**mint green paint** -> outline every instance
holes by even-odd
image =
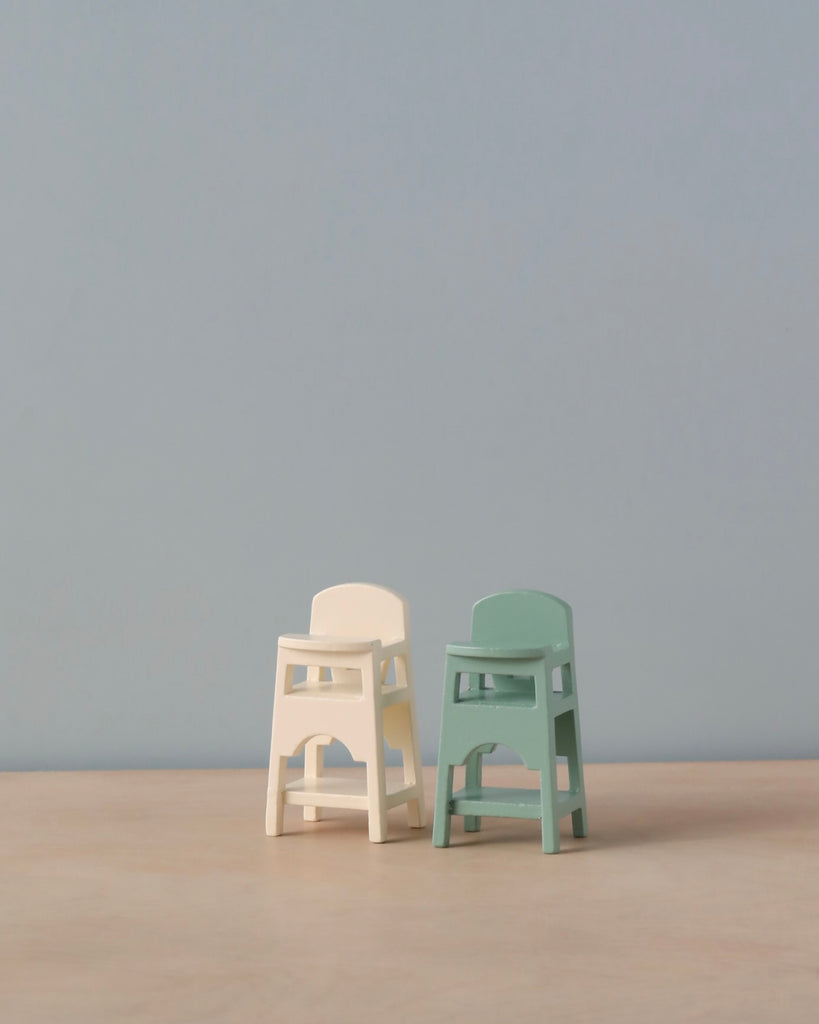
[[[464,816],[465,831],[479,831],[482,815],[541,819],[543,852],[559,852],[558,822],[563,815],[572,814],[573,834],[580,838],[588,833],[574,659],[572,613],[569,605],[557,597],[536,591],[521,590],[495,594],[480,600],[473,608],[471,642],[447,644],[443,707],[433,834],[434,846],[449,846],[452,814]],[[483,756],[500,743],[518,752],[527,768],[540,772],[540,789],[505,789],[481,786]],[[558,791],[556,756],[565,756],[569,764],[569,790]],[[454,766],[466,765],[465,788],[453,793]],[[560,672],[560,690],[553,690],[553,673]],[[461,690],[461,677],[468,678],[468,685]],[[487,686],[487,675],[492,677],[494,687]]]

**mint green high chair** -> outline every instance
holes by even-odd
[[[473,608],[471,642],[447,644],[444,695],[432,844],[441,848],[449,845],[452,814],[464,816],[465,831],[480,831],[482,816],[541,819],[543,853],[559,853],[559,819],[571,813],[574,837],[587,836],[587,818],[574,661],[572,614],[570,606],[558,597],[536,591],[522,590],[495,594],[478,601]],[[527,768],[540,772],[539,789],[482,787],[482,758],[500,743],[518,752]],[[558,790],[557,756],[568,758],[569,790]],[[466,764],[465,787],[453,794],[454,766]],[[559,676],[559,689],[554,689],[553,673]],[[469,685],[461,689],[461,676],[467,677]],[[486,685],[489,676],[495,685]]]

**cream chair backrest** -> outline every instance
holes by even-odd
[[[311,634],[368,639],[378,639],[385,643],[409,638],[408,602],[399,594],[383,586],[361,583],[351,583],[328,588],[315,595],[312,604],[310,628]]]

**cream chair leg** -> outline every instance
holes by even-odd
[[[266,834],[272,836],[281,835],[283,830],[284,806],[284,793],[286,782],[286,770],[287,756],[280,756],[275,700],[271,738],[268,785],[266,807]],[[294,666],[290,663],[286,652],[279,648],[277,655],[277,664],[275,682],[275,699],[280,698],[292,688]]]
[[[369,837],[371,842],[382,843],[387,839],[386,792],[385,782],[383,741],[377,736],[372,750],[367,760],[367,774],[369,825]]]
[[[324,747],[332,742],[333,737],[324,735],[311,738],[305,746],[304,761],[304,775],[306,780],[322,778],[324,770]],[[305,806],[303,812],[304,820],[314,822],[321,820],[322,814],[321,808],[313,806]]]
[[[387,838],[386,784],[382,709],[380,705],[380,684],[381,675],[380,666],[376,660],[372,658],[362,668],[362,689],[364,694],[372,694],[374,698],[372,725],[367,743],[366,770],[368,801],[369,838],[372,843],[384,843]]]
[[[417,785],[420,777],[418,762],[415,757],[411,721],[411,711],[408,703],[404,702],[384,709],[384,737],[391,748],[401,750],[402,756],[404,781],[406,785]],[[414,797],[406,801],[410,827],[423,827],[423,803],[419,798]]]
[[[266,811],[266,834],[270,836],[280,836],[283,831],[285,771],[287,758],[278,756],[272,748],[270,761]]]
[[[323,775],[324,765],[324,746],[332,741],[331,737],[321,737],[317,736],[306,742],[304,754],[304,779],[318,779]],[[318,666],[307,666],[307,682],[317,684],[330,678],[328,669]],[[321,820],[322,814],[320,808],[304,806],[303,817],[305,821],[315,822]]]
[[[395,707],[402,712],[400,718],[402,735],[400,745],[402,752],[404,779],[407,784],[414,784],[418,786],[418,796],[407,803],[409,823],[410,827],[420,828],[425,826],[425,812],[422,775],[422,769],[414,694],[412,666],[410,654],[396,656],[395,663],[396,685],[407,687],[409,699],[407,703]]]

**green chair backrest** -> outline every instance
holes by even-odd
[[[552,595],[532,590],[518,590],[494,594],[480,600],[473,606],[472,623],[472,640],[483,644],[510,647],[531,647],[573,643],[571,607],[564,601]]]

